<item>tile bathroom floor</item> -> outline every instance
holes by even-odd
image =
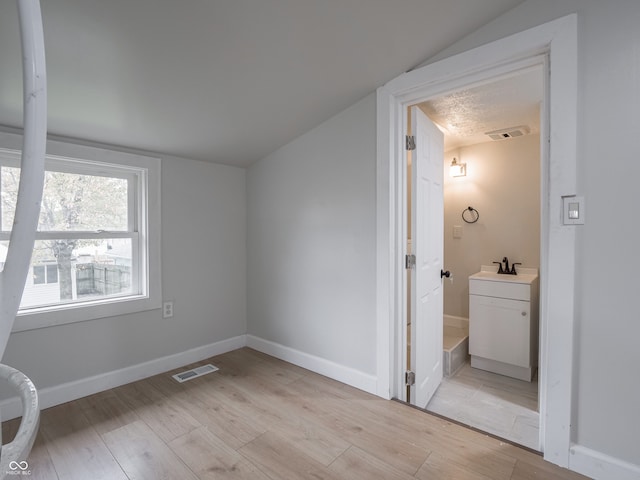
[[[527,382],[473,368],[468,361],[452,377],[444,378],[440,386],[427,406],[427,410],[532,449],[539,450],[539,414],[537,410],[538,394],[537,375],[533,382]]]

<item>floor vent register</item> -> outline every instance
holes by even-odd
[[[205,364],[207,365],[200,366],[193,369],[189,370],[176,374],[172,376],[177,382],[181,383],[203,375],[217,371],[219,367],[216,367],[210,364]]]

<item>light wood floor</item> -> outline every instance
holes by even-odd
[[[73,479],[84,480],[117,479],[181,480],[206,479],[386,479],[483,480],[581,479],[586,478],[546,463],[538,455],[460,426],[397,402],[384,400],[249,349],[241,349],[204,361],[220,367],[220,371],[180,384],[169,377],[183,368],[42,411],[40,434],[29,459],[30,479]],[[5,442],[16,431],[17,420],[3,423]]]

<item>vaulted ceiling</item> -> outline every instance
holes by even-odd
[[[394,77],[420,63],[516,5],[523,0],[59,0],[42,0],[49,85],[49,130],[51,134],[232,165],[247,166],[334,115]],[[21,127],[22,103],[21,72],[17,10],[13,0],[0,1],[0,126]]]

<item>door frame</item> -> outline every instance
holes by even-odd
[[[540,436],[545,459],[564,467],[569,465],[570,447],[575,434],[571,425],[573,410],[572,386],[574,367],[573,357],[575,310],[574,302],[576,226],[562,225],[563,199],[576,195],[577,71],[577,16],[573,14],[427,65],[401,75],[377,90],[377,177],[376,181],[377,249],[376,285],[377,337],[377,394],[385,398],[400,397],[404,387],[402,345],[406,338],[406,274],[402,260],[406,246],[406,166],[403,135],[406,130],[406,108],[410,105],[457,90],[491,82],[497,78],[543,62],[545,69],[545,105],[541,117],[541,137],[549,136],[541,142],[541,241],[539,403],[541,423]]]

